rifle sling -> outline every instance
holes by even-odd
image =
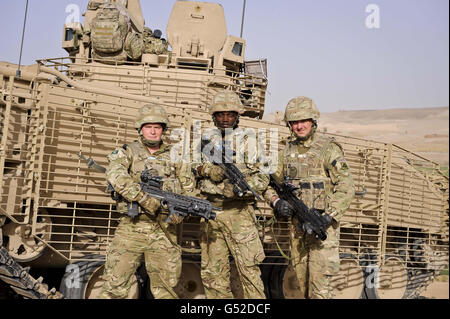
[[[277,222],[277,220],[275,216],[269,221],[271,228],[271,229],[273,236],[275,242],[277,247],[283,258],[284,258],[289,261],[291,261],[295,258],[290,257],[286,254],[284,252],[280,246],[276,237],[274,229],[274,226]]]

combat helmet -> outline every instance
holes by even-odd
[[[158,123],[163,124],[166,130],[170,126],[170,122],[166,112],[162,106],[155,104],[147,104],[142,107],[138,112],[135,122],[135,129],[140,130],[144,124],[151,123]]]
[[[303,120],[312,119],[317,126],[317,121],[320,117],[320,113],[315,104],[311,99],[306,97],[301,96],[291,99],[287,105],[285,113],[285,120],[288,125],[290,122]]]
[[[153,35],[153,31],[149,28],[148,27],[144,27],[143,32],[144,37],[148,37],[146,36],[151,37]]]
[[[209,106],[209,114],[213,115],[218,112],[235,112],[241,115],[244,113],[244,108],[242,103],[238,95],[231,91],[223,90],[218,92],[214,95],[211,103]]]

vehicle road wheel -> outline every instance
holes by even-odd
[[[304,299],[303,295],[300,290],[300,286],[297,279],[296,274],[291,265],[276,265],[272,267],[269,286],[270,288],[270,299]]]
[[[408,272],[404,260],[399,256],[392,255],[394,256],[387,256],[383,265],[379,268],[378,273],[374,272],[374,280],[370,286],[366,286],[365,290],[369,299],[400,299],[404,298],[408,282]]]
[[[45,246],[44,242],[48,242],[50,240],[52,224],[51,219],[47,217],[38,216],[35,227],[35,233],[32,235],[32,225],[21,225],[11,222],[3,226],[4,245],[10,255],[18,262],[29,262],[34,260],[41,256],[46,246]]]
[[[339,274],[332,278],[332,282],[336,299],[358,299],[364,297],[364,272],[360,266],[357,258],[353,254],[345,253],[340,253],[341,265]],[[271,298],[300,299],[304,299],[304,294],[301,290],[296,274],[292,266],[275,266],[272,271],[270,285]]]
[[[178,284],[175,289],[176,292],[181,299],[206,299],[205,293],[202,282],[200,272],[200,266],[198,263],[188,262],[184,262],[182,266],[182,273]]]
[[[104,263],[104,256],[99,255],[95,256],[89,256],[84,258],[97,259],[92,261],[82,261],[71,264],[66,267],[66,272],[61,281],[60,290],[66,299],[96,299],[99,297],[104,281],[103,279]],[[139,284],[136,276],[133,276],[132,281],[132,285],[127,299],[139,299]]]
[[[363,294],[364,288],[364,273],[362,269],[356,256],[350,253],[340,253],[340,269],[339,273],[335,276],[333,276],[332,282],[334,295],[334,299],[360,299]]]
[[[284,271],[282,283],[282,291],[285,299],[304,299],[304,295],[301,290],[300,287],[295,270],[294,269],[291,265],[284,267]]]

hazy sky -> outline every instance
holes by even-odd
[[[244,28],[244,37],[247,41],[246,59],[267,58],[269,83],[266,108],[267,112],[282,110],[291,98],[300,95],[308,96],[314,99],[322,113],[342,110],[449,106],[449,0],[247,0],[246,17]],[[64,22],[70,13],[66,13],[66,8],[72,4],[77,4],[83,14],[89,0],[29,0],[29,6],[22,64],[32,64],[36,59],[62,57],[67,55],[61,47]],[[0,0],[0,37],[2,41],[0,52],[0,60],[18,63],[26,0]],[[154,1],[141,0],[147,27],[160,29],[164,32],[175,0]],[[222,0],[228,25],[228,34],[239,36],[241,23],[243,0]],[[367,28],[366,19],[375,17],[376,11],[365,9],[371,4],[375,4],[379,10],[379,28]],[[377,19],[368,19],[375,27]]]

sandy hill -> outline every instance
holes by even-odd
[[[319,123],[319,129],[332,133],[357,137],[383,142],[396,144],[440,164],[449,166],[449,107],[435,107],[433,108],[406,109],[366,110],[344,111],[329,113],[322,113]],[[282,111],[265,115],[264,120],[279,122],[283,117]]]

